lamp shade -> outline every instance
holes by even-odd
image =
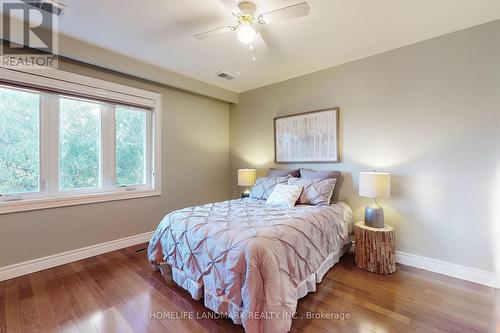
[[[373,198],[389,198],[391,193],[391,173],[367,172],[361,172],[359,178],[359,195],[361,196]]]
[[[238,185],[241,186],[252,186],[255,184],[256,178],[256,169],[238,169]]]

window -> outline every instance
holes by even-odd
[[[39,156],[40,132],[40,98],[39,94],[27,91],[6,88],[0,86],[0,193],[23,193],[38,192],[40,187],[40,160]]]
[[[116,129],[116,183],[120,185],[134,185],[146,183],[147,158],[146,153],[147,137],[146,133],[147,123],[147,113],[142,110],[120,107],[115,109]]]
[[[75,189],[96,188],[100,187],[101,183],[101,123],[101,104],[67,98],[59,98],[59,189],[64,190]]]
[[[43,77],[8,70],[0,69],[0,77],[7,76],[8,83],[0,83],[0,214],[9,212],[156,195],[160,195],[160,124],[159,117],[160,97],[156,94],[63,72],[52,73]],[[38,88],[42,81],[44,89]]]

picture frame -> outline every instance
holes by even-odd
[[[276,117],[274,119],[274,131],[275,163],[336,163],[340,162],[339,146],[339,107],[324,109]]]

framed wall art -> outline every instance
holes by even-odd
[[[333,108],[278,117],[274,118],[275,160],[276,163],[303,163],[326,162],[339,162],[339,144],[338,140],[339,130],[339,108]]]

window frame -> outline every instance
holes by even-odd
[[[161,95],[156,93],[94,78],[57,70],[35,70],[25,71],[0,68],[0,84],[16,89],[40,93],[39,134],[39,192],[20,193],[21,200],[7,201],[0,199],[0,214],[67,206],[155,196],[161,195]],[[59,189],[59,97],[67,97],[101,103],[102,107],[101,116],[101,179],[99,188],[71,190]],[[123,107],[147,111],[146,150],[146,184],[119,186],[115,185],[116,160],[115,131],[115,122],[114,113],[110,109],[115,107]]]

